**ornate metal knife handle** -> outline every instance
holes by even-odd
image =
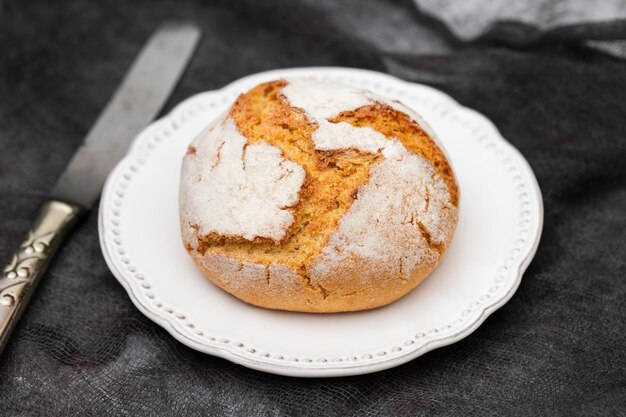
[[[50,261],[63,239],[71,229],[75,223],[81,210],[79,207],[58,201],[49,201],[42,206],[38,217],[28,235],[5,268],[0,278],[0,354],[4,348],[11,333],[45,271]]]

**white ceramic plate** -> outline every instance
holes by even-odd
[[[262,371],[293,376],[316,377],[362,374],[397,366],[436,348],[455,342],[467,336],[512,296],[536,250],[541,233],[543,212],[540,190],[529,166],[519,152],[503,139],[494,126],[482,115],[461,106],[446,95],[430,87],[405,82],[383,74],[363,70],[330,68],[306,68],[266,72],[247,77],[218,90],[197,95],[183,102],[166,117],[152,124],[138,136],[128,154],[110,175],[101,200],[99,223],[101,245],[107,263],[134,303],[143,313],[189,347]],[[430,276],[410,294],[389,306],[365,312],[320,315],[272,311],[247,305],[213,285],[196,268],[184,249],[180,238],[178,208],[178,187],[181,162],[187,146],[194,136],[233,102],[237,95],[262,82],[284,76],[310,76],[349,83],[401,101],[423,115],[440,137],[455,169],[461,190],[460,217],[455,237],[442,262]]]

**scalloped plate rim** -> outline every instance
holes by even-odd
[[[121,159],[108,177],[104,187],[99,208],[98,219],[99,240],[105,261],[110,270],[126,291],[134,305],[148,318],[163,328],[176,339],[190,348],[219,357],[255,370],[293,377],[335,377],[365,374],[385,370],[410,361],[434,349],[452,344],[470,335],[493,313],[509,301],[520,285],[523,274],[532,260],[538,248],[543,227],[543,201],[538,183],[531,167],[520,151],[504,138],[488,118],[475,110],[463,106],[447,94],[430,86],[409,82],[384,73],[363,69],[336,67],[301,67],[295,68],[278,69],[252,74],[236,80],[220,88],[196,94],[184,100],[162,117],[150,124],[133,140],[125,157]],[[516,277],[502,296],[485,305],[477,317],[455,333],[442,337],[436,337],[412,350],[394,357],[350,366],[333,366],[331,362],[324,366],[304,366],[287,362],[281,364],[254,359],[247,355],[243,355],[228,348],[221,348],[201,343],[180,332],[172,322],[176,322],[159,315],[141,301],[127,281],[125,274],[115,264],[109,251],[105,237],[104,212],[103,208],[111,191],[110,186],[120,170],[131,158],[149,131],[173,118],[190,104],[207,96],[224,94],[240,85],[277,76],[313,72],[321,74],[328,73],[356,74],[384,78],[393,83],[406,85],[410,88],[418,86],[457,110],[471,113],[472,117],[479,118],[493,130],[493,137],[516,155],[518,161],[525,170],[537,200],[537,225],[534,231],[533,243],[524,256],[518,260]]]

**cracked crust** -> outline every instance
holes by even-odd
[[[226,239],[234,242],[268,240],[278,243],[287,237],[287,231],[294,223],[294,212],[300,199],[300,194],[306,178],[306,173],[300,165],[285,159],[281,149],[265,142],[251,143],[239,132],[232,117],[223,116],[218,123],[205,131],[192,143],[191,150],[184,158],[181,180],[183,185],[180,189],[181,209],[186,224],[193,225],[198,234],[197,239],[208,244]],[[208,217],[203,213],[212,213]]]
[[[401,104],[387,101],[368,92],[347,87],[300,80],[280,80],[262,84],[239,97],[226,117],[233,120],[237,130],[246,141],[242,148],[242,159],[249,147],[262,143],[279,148],[282,158],[275,182],[293,174],[293,166],[301,167],[306,173],[295,203],[277,208],[289,210],[294,219],[279,239],[206,232],[187,218],[185,209],[180,211],[184,245],[202,272],[218,286],[248,303],[274,309],[313,312],[334,312],[362,310],[382,306],[400,298],[416,286],[434,269],[449,245],[456,225],[459,193],[452,169],[431,130],[413,115],[406,115]],[[185,159],[205,158],[211,170],[220,163],[223,141],[210,159],[199,154],[199,145],[194,140]],[[185,207],[184,189],[188,184],[181,182],[181,208]]]

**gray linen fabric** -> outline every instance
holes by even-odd
[[[540,40],[527,45],[505,41],[509,26],[500,23],[501,36],[468,43],[456,38],[445,24],[416,10],[412,1],[355,0],[342,2],[303,0],[241,1],[5,0],[0,13],[0,253],[6,260],[26,232],[40,204],[148,35],[166,18],[190,18],[201,24],[205,38],[165,111],[194,93],[217,88],[244,75],[275,68],[318,65],[350,66],[377,70],[438,87],[465,105],[483,112],[528,159],[542,188],[545,206],[545,226],[541,245],[514,298],[462,342],[432,352],[395,369],[357,377],[306,380],[262,374],[186,348],[137,311],[105,265],[98,246],[96,209],[78,227],[51,267],[0,362],[0,416],[80,415],[165,416],[265,416],[296,415],[313,416],[472,415],[607,416],[626,415],[626,68],[624,62],[585,47],[585,42],[604,25],[580,28],[561,39]]]
[[[622,36],[626,18],[626,0],[603,0],[599,1],[579,0],[442,0],[414,0],[419,8],[425,13],[444,22],[457,38],[467,41],[471,41],[487,36],[501,38],[504,42],[530,43],[539,38],[554,37],[559,38],[568,37],[569,33],[577,31],[580,26],[606,26],[607,22],[619,23],[620,28],[618,33],[608,30],[601,30],[595,33],[589,33],[582,43],[620,58],[626,58],[626,43]],[[517,32],[514,36],[513,31]]]

